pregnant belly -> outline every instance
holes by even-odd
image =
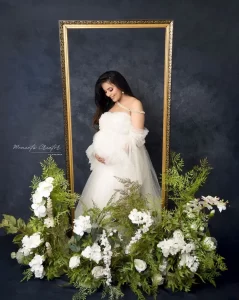
[[[127,136],[125,135],[121,135],[117,133],[111,132],[100,131],[95,134],[93,142],[95,153],[104,158],[108,158],[115,154],[119,151],[122,151],[127,141]]]

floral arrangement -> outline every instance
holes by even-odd
[[[68,188],[69,184],[64,175],[64,171],[58,168],[51,156],[41,164],[42,170],[42,177],[34,176],[31,184],[32,192],[30,199],[31,203],[31,209],[33,214],[26,224],[21,218],[17,219],[13,216],[3,214],[4,218],[0,224],[0,228],[2,227],[10,234],[16,234],[13,241],[19,247],[18,251],[11,254],[11,257],[16,259],[19,264],[31,267],[23,271],[24,276],[23,280],[28,280],[33,276],[41,279],[45,277],[49,280],[64,275],[68,267],[68,263],[69,249],[67,245],[69,240],[68,235],[71,230],[70,217],[70,212],[74,207],[75,203],[80,196],[75,193],[71,193]]]
[[[217,246],[216,239],[210,236],[208,225],[209,221],[215,214],[215,207],[220,212],[226,209],[227,202],[217,197],[207,196],[195,197],[195,193],[206,180],[211,169],[206,160],[201,160],[200,165],[183,174],[184,163],[179,154],[172,153],[172,166],[169,170],[166,179],[169,201],[174,201],[175,207],[171,210],[154,211],[149,209],[148,198],[140,194],[140,185],[127,179],[117,178],[125,187],[121,190],[116,190],[105,208],[101,209],[94,207],[84,211],[84,214],[74,219],[71,227],[69,220],[69,211],[80,198],[78,194],[69,192],[61,170],[57,168],[52,158],[44,162],[43,181],[33,180],[32,208],[34,215],[27,224],[10,216],[5,215],[0,227],[4,227],[8,233],[21,232],[13,239],[20,247],[17,253],[11,254],[20,264],[29,265],[30,269],[23,271],[27,280],[33,275],[37,278],[45,278],[49,279],[66,274],[70,283],[79,290],[74,296],[74,300],[84,299],[102,286],[102,296],[111,299],[118,299],[123,297],[122,287],[127,284],[140,299],[145,299],[145,295],[157,295],[159,286],[164,285],[174,291],[179,290],[190,291],[192,285],[201,282],[209,282],[215,285],[215,278],[223,271],[227,269],[223,258],[216,252]],[[70,227],[73,233],[71,237],[66,237]],[[119,200],[114,201],[115,197],[119,193]]]

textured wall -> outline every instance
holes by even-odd
[[[212,233],[219,239],[220,252],[228,258],[229,267],[239,259],[236,255],[238,220],[238,188],[237,184],[238,154],[238,84],[239,59],[237,54],[239,46],[238,32],[239,22],[237,1],[189,1],[155,1],[137,0],[109,1],[105,0],[65,1],[61,0],[21,1],[6,1],[0,0],[0,48],[1,66],[0,71],[1,127],[1,188],[0,213],[8,213],[24,218],[29,217],[29,185],[34,174],[39,174],[40,168],[39,162],[46,158],[47,154],[39,154],[13,149],[13,145],[60,145],[62,156],[56,156],[56,160],[60,167],[65,167],[62,101],[58,29],[58,20],[89,19],[174,19],[173,76],[173,88],[171,118],[171,149],[182,154],[188,168],[199,162],[200,158],[207,157],[214,169],[200,194],[217,195],[230,200],[230,208],[220,216],[216,216],[211,223]]]

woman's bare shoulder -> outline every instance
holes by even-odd
[[[134,97],[130,97],[132,98],[131,106],[130,104],[130,109],[142,111],[143,110],[143,106],[142,102],[138,99]]]

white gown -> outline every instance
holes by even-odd
[[[155,200],[150,200],[153,208],[159,210],[161,209],[161,189],[154,169],[147,150],[145,146],[145,138],[149,132],[147,128],[141,129],[137,129],[132,126],[130,113],[121,111],[119,112],[106,112],[102,114],[99,120],[99,131],[94,135],[92,144],[87,148],[86,153],[89,160],[91,173],[81,194],[80,200],[76,208],[75,213],[76,218],[83,213],[83,207],[81,201],[88,208],[93,207],[93,202],[101,209],[106,206],[111,197],[114,193],[115,189],[119,189],[123,188],[123,184],[118,181],[114,176],[122,178],[128,178],[134,181],[138,181],[141,185],[141,194],[148,196]],[[105,159],[105,164],[101,163],[95,157],[96,154]]]

